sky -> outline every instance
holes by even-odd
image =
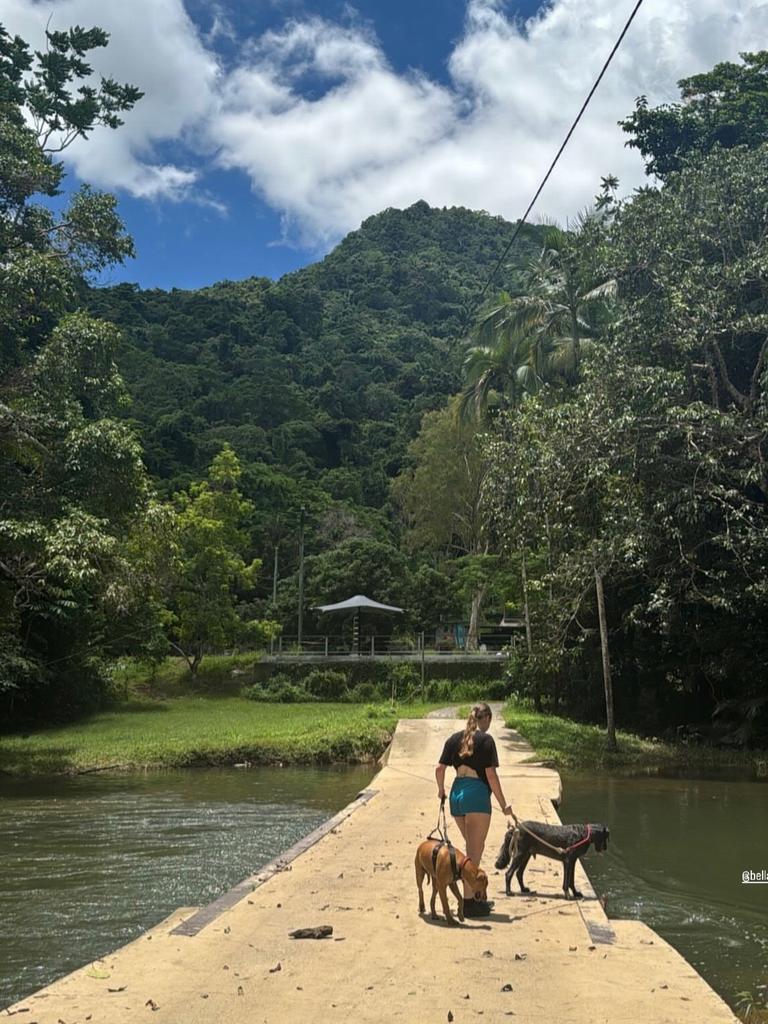
[[[635,3],[630,0],[126,0],[0,0],[0,24],[39,48],[46,28],[99,25],[110,33],[109,47],[92,53],[93,72],[137,85],[146,93],[116,132],[100,127],[65,151],[68,190],[83,182],[118,195],[120,213],[137,246],[137,258],[107,272],[103,282],[137,281],[142,287],[191,288],[258,275],[276,277],[320,258],[365,218],[388,207],[404,208],[422,198],[434,206],[467,206],[514,220],[521,216]],[[591,202],[605,174],[617,175],[624,195],[643,182],[642,161],[616,123],[632,111],[636,97],[645,94],[653,105],[678,99],[677,80],[768,44],[768,0],[646,0],[532,215],[532,220],[572,217]]]

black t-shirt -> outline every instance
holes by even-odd
[[[463,758],[458,755],[464,733],[464,729],[453,734],[446,742],[438,763],[457,768],[462,765],[472,768],[483,782],[488,785],[485,769],[489,767],[498,767],[499,763],[494,739],[489,733],[476,730],[474,734],[474,746],[472,755]]]

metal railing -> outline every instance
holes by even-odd
[[[303,635],[300,643],[296,635],[281,635],[270,644],[270,654],[275,656],[350,657],[416,657],[422,654],[431,656],[443,655],[449,658],[453,655],[480,654],[495,655],[515,644],[517,637],[501,638],[497,635],[485,637],[481,633],[479,639],[479,650],[470,652],[449,643],[437,644],[427,641],[423,633],[410,638],[393,635],[364,635],[359,637],[357,644],[348,636],[328,634]]]

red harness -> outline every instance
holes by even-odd
[[[570,853],[572,851],[585,844],[588,844],[591,840],[591,826],[587,823],[587,834],[583,839],[567,848],[564,850],[564,854]]]

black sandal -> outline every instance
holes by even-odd
[[[489,915],[491,911],[491,907],[487,901],[479,901],[472,898],[464,900],[464,917],[481,917]]]

